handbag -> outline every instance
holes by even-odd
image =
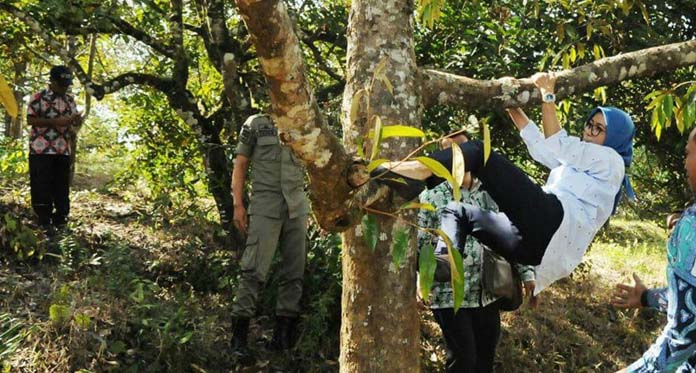
[[[522,283],[520,275],[516,268],[505,259],[487,247],[483,246],[482,268],[482,284],[485,289],[492,294],[501,298],[499,301],[500,310],[505,311],[513,311],[519,308],[523,302]]]

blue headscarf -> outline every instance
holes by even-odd
[[[612,148],[622,157],[626,169],[626,173],[623,182],[623,186],[626,192],[627,197],[632,201],[636,200],[636,196],[631,184],[629,177],[629,170],[633,156],[633,139],[635,132],[635,127],[633,122],[629,115],[622,110],[615,107],[597,107],[591,111],[587,119],[588,120],[594,116],[598,112],[602,112],[605,119],[606,127],[606,138],[603,145]],[[620,198],[621,191],[620,189],[616,196],[612,213],[614,213]]]

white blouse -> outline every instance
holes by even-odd
[[[619,154],[611,148],[582,141],[562,130],[546,139],[535,123],[531,121],[520,132],[532,158],[551,169],[547,183],[543,188],[546,192],[554,194],[562,204],[564,214],[562,222],[550,241],[540,264],[536,268],[536,282],[535,295],[557,280],[569,276],[580,263],[594,236],[611,215],[616,195],[621,187],[625,172],[623,160]]]

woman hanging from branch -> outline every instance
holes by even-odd
[[[442,230],[447,233],[455,246],[465,241],[466,236],[470,234],[512,262],[537,265],[537,293],[558,279],[568,276],[581,261],[594,236],[615,210],[623,184],[630,199],[634,194],[624,169],[630,165],[633,152],[632,140],[635,132],[634,125],[628,113],[613,107],[598,107],[592,110],[587,119],[582,139],[568,135],[560,126],[556,113],[554,89],[556,77],[552,74],[540,72],[531,78],[542,93],[542,120],[544,135],[520,108],[510,109],[508,113],[517,127],[533,158],[551,170],[545,187],[538,186],[521,170],[500,154],[492,151],[485,161],[483,144],[477,140],[460,144],[466,170],[479,179],[485,189],[499,205],[500,213],[488,212],[470,205],[454,202],[448,205],[442,215]],[[391,171],[384,176],[403,176],[409,179],[406,187],[396,188],[396,192],[407,198],[412,196],[418,180],[424,180],[430,188],[444,181],[418,160],[401,162],[388,162],[384,166]],[[448,149],[436,152],[430,156],[451,171],[454,151]],[[395,184],[382,181],[391,186]]]

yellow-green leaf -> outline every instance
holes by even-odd
[[[433,247],[429,244],[428,244],[420,250],[419,261],[419,281],[421,296],[424,300],[428,299],[429,294],[434,281],[434,277],[436,266],[436,260]]]
[[[382,138],[382,122],[380,116],[374,116],[374,120],[375,124],[372,139],[372,148],[371,153],[370,160],[374,159],[377,155],[379,151],[380,145]]]
[[[0,102],[7,112],[9,116],[13,118],[17,118],[19,112],[17,103],[15,99],[14,93],[2,75],[0,75]]]
[[[405,204],[399,209],[421,209],[434,212],[436,211],[436,209],[432,204],[426,203],[412,202],[410,202]]]
[[[393,85],[385,74],[384,74],[379,77],[379,78],[385,86],[390,93],[391,94],[393,95]]]
[[[484,153],[484,166],[486,163],[488,158],[489,158],[491,151],[491,145],[490,132],[489,127],[486,121],[484,121],[483,124],[483,131]]]
[[[456,182],[450,172],[442,164],[431,158],[427,157],[419,157],[415,158],[433,172],[434,175],[444,179],[448,181],[452,187],[453,191],[453,196],[456,201],[461,200],[461,192],[460,187],[457,186]]]
[[[451,143],[452,153],[452,175],[455,182],[458,188],[460,188],[463,182],[465,175],[465,163],[463,154],[460,145],[455,143]],[[459,201],[458,198],[454,200]]]
[[[382,164],[389,161],[388,159],[377,159],[370,162],[367,167],[367,171],[370,172],[372,171]]]
[[[386,68],[389,61],[388,56],[384,56],[380,61],[375,68],[373,73],[375,78],[380,80],[383,75],[384,77],[384,72]]]
[[[393,137],[425,137],[425,133],[421,130],[417,128],[409,126],[403,125],[392,125],[388,126],[382,126],[382,139],[385,139]],[[367,137],[371,137],[374,135],[374,131],[370,130]]]
[[[359,112],[362,99],[366,93],[366,91],[364,88],[359,90],[354,93],[353,98],[351,104],[350,118],[351,122],[357,121],[357,117]]]

